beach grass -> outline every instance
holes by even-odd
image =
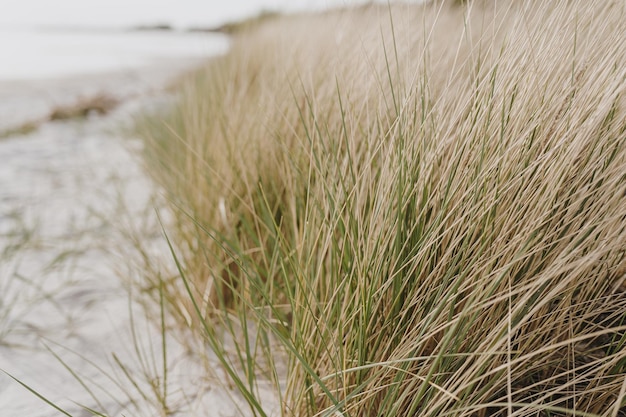
[[[146,164],[167,194],[174,217],[165,230],[179,273],[173,277],[148,276],[155,298],[220,359],[231,386],[248,402],[251,415],[346,416],[626,416],[626,3],[619,1],[559,1],[433,2],[421,6],[402,4],[370,6],[311,15],[278,17],[237,35],[229,53],[214,60],[183,84],[177,105],[171,112],[144,120],[137,126],[146,140]]]

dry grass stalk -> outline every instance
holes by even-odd
[[[168,129],[151,129],[150,161],[180,213],[173,235],[183,272],[199,309],[177,283],[169,283],[169,296],[188,325],[204,324],[214,350],[221,348],[218,328],[232,335],[237,353],[224,363],[242,377],[237,386],[254,399],[255,385],[269,378],[284,401],[284,415],[376,415],[471,416],[626,415],[624,388],[626,373],[626,258],[626,3],[618,1],[502,2],[455,7],[439,2],[423,6],[367,7],[325,15],[282,18],[240,36],[227,56],[215,60],[185,86],[178,110],[168,118]],[[276,358],[287,361],[286,375],[277,371]],[[264,408],[250,399],[252,409],[261,416]]]

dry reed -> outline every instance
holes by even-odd
[[[332,416],[489,416],[626,415],[626,3],[618,0],[578,1],[470,2],[462,7],[449,4],[370,6],[321,14],[280,18],[238,36],[228,55],[218,58],[185,84],[178,107],[166,117],[166,126],[144,127],[152,170],[167,191],[178,217],[169,233],[182,277],[166,282],[168,299],[184,325],[193,327],[219,353],[235,385],[249,402],[253,415],[269,415],[257,393],[259,384],[272,383],[285,415]]]

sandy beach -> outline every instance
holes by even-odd
[[[151,106],[167,105],[171,98],[164,88],[182,74],[200,63],[197,57],[137,69],[60,79],[0,82],[0,131],[15,128],[27,122],[44,121],[27,134],[14,135],[0,140],[0,352],[0,367],[75,417],[91,415],[84,406],[109,415],[158,416],[163,407],[162,394],[172,415],[199,415],[209,406],[224,416],[240,415],[227,393],[207,380],[202,368],[171,335],[164,343],[157,323],[144,317],[142,305],[130,292],[137,269],[132,265],[141,255],[131,238],[141,240],[142,249],[153,255],[151,261],[162,260],[162,265],[150,265],[172,273],[171,260],[155,213],[159,205],[159,192],[143,173],[139,159],[141,144],[119,133],[132,123],[133,115]],[[0,409],[5,416],[53,417],[60,413],[4,373],[0,373]],[[96,94],[106,94],[119,100],[120,105],[107,115],[90,115],[85,119],[44,122],[54,107],[71,104]]]

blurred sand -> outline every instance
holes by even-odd
[[[15,81],[0,81],[0,132],[16,129],[27,123],[43,121],[55,108],[69,106],[86,99],[99,95],[106,95],[122,101],[157,91],[172,82],[183,73],[196,65],[200,64],[203,60],[195,59],[173,60],[164,60],[157,65],[147,66],[143,68],[98,74],[76,76],[63,78]]]
[[[45,118],[54,107],[72,103],[95,94],[107,94],[124,102],[108,115],[43,123],[29,133],[0,140],[0,367],[32,387],[75,416],[90,415],[75,402],[114,415],[161,416],[150,382],[162,380],[161,332],[153,321],[144,318],[141,304],[129,295],[128,280],[140,280],[141,267],[129,265],[141,257],[127,235],[137,238],[150,254],[150,261],[165,274],[175,273],[155,212],[159,204],[159,190],[142,171],[139,156],[141,143],[114,133],[122,125],[130,123],[137,111],[168,100],[164,87],[198,62],[188,61],[167,63],[137,71],[28,82],[0,83],[0,130]],[[235,416],[244,414],[234,405],[241,402],[206,378],[204,365],[173,337],[167,337],[168,406],[186,416],[205,415]],[[52,417],[60,414],[7,376],[0,372],[0,414],[6,416]],[[95,399],[47,349],[44,342],[95,392]],[[148,398],[138,391],[113,360],[113,354],[126,366]]]

